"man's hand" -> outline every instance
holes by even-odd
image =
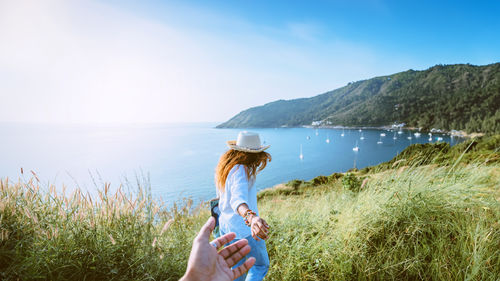
[[[219,281],[233,280],[245,273],[252,267],[255,262],[255,258],[251,257],[245,263],[234,269],[230,268],[236,264],[250,252],[250,247],[246,239],[240,240],[218,251],[220,249],[235,238],[235,233],[229,233],[222,236],[209,243],[210,234],[213,230],[215,225],[215,219],[211,216],[206,224],[202,227],[198,235],[194,240],[188,263],[186,274],[181,279],[182,281],[199,280],[215,280]]]

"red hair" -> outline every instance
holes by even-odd
[[[215,183],[217,187],[220,191],[224,192],[225,188],[225,183],[230,171],[235,165],[240,164],[244,165],[248,181],[249,180],[255,177],[258,172],[262,171],[266,167],[267,163],[271,161],[271,156],[268,152],[251,153],[230,149],[221,156],[215,172]]]

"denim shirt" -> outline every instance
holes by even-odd
[[[242,239],[251,235],[250,227],[246,226],[244,222],[244,218],[239,215],[237,211],[238,206],[244,203],[248,205],[248,207],[258,215],[256,189],[254,185],[255,179],[248,181],[244,165],[237,164],[230,171],[226,180],[224,192],[218,191],[219,198],[219,208],[221,213],[219,219],[220,228],[223,233],[236,232],[236,239]]]

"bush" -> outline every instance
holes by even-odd
[[[344,188],[351,191],[356,192],[358,192],[361,186],[361,181],[352,173],[346,173],[346,174],[342,179],[342,183]]]
[[[325,184],[329,182],[329,178],[325,176],[321,175],[312,179],[310,182],[313,186],[316,186]]]

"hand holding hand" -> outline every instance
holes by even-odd
[[[250,247],[246,239],[239,240],[219,251],[223,246],[231,241],[236,237],[235,233],[229,233],[220,237],[209,243],[209,237],[215,226],[215,221],[213,217],[210,217],[206,224],[203,226],[198,235],[194,240],[185,275],[181,279],[182,281],[199,280],[201,281],[206,280],[218,280],[225,281],[234,280],[249,270],[255,262],[255,258],[251,257],[245,263],[234,269],[230,269],[250,252]]]

